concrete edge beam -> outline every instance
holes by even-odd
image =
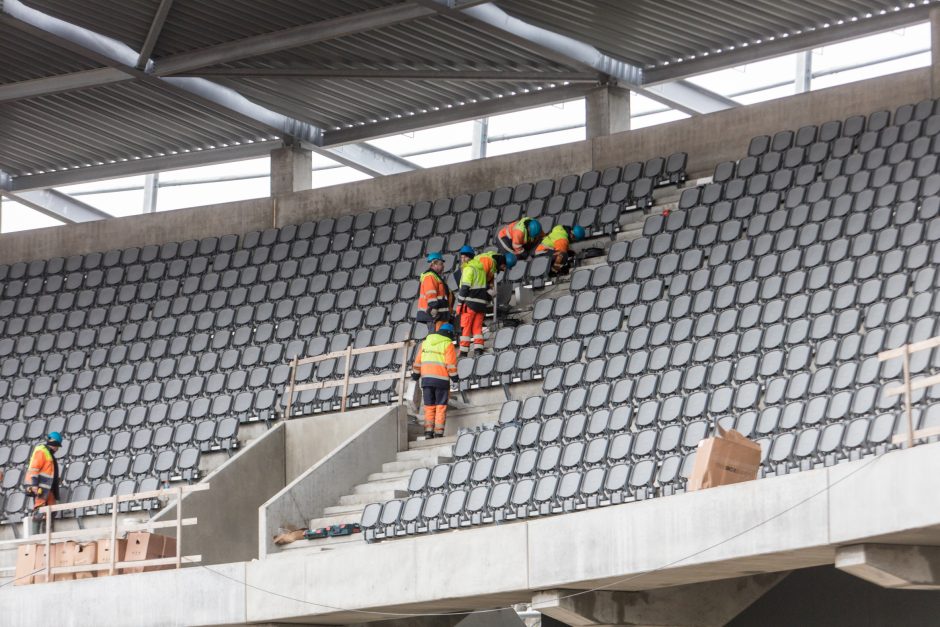
[[[907,545],[867,543],[841,547],[836,551],[835,565],[838,569],[885,588],[916,590],[940,590],[940,546]]]

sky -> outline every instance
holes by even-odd
[[[816,49],[811,54],[814,90],[930,65],[930,27],[926,23]],[[267,157],[244,161],[159,173],[158,211],[269,196],[269,163]],[[488,118],[488,157],[585,139],[583,99]],[[788,55],[693,77],[689,81],[746,105],[794,94],[797,55]],[[374,140],[368,143],[405,158],[422,167],[431,167],[471,160],[472,120]],[[144,176],[135,176],[56,188],[116,217],[142,213]],[[54,226],[62,223],[14,202],[4,201],[0,207],[0,233]],[[631,97],[632,129],[679,120],[688,116],[633,93]],[[365,179],[369,176],[315,154],[313,158],[313,186],[317,188]]]

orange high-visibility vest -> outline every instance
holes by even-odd
[[[450,293],[446,284],[434,271],[429,271],[422,274],[420,278],[420,287],[418,303],[418,310],[428,312],[432,317],[440,310],[446,310],[450,308]]]
[[[551,251],[569,253],[570,238],[567,229],[561,225],[556,225],[542,240],[535,250],[538,253]]]
[[[24,485],[28,487],[35,487],[43,490],[43,495],[36,498],[36,505],[54,504],[55,500],[53,490],[55,486],[56,474],[56,465],[51,452],[44,443],[35,447],[32,454],[30,464],[24,479]]]
[[[498,237],[511,245],[514,251],[518,254],[524,252],[526,246],[531,244],[534,240],[529,236],[528,226],[529,222],[533,221],[533,218],[525,217],[512,224],[505,227],[498,232]]]

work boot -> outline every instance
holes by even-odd
[[[434,436],[434,432],[432,431],[425,431],[424,434],[425,439],[432,439]]]

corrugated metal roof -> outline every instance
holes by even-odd
[[[382,121],[408,120],[395,129],[423,127],[422,115],[503,97],[512,110],[512,95],[547,89],[570,79],[590,83],[605,77],[542,47],[453,12],[420,16],[434,4],[402,0],[174,0],[153,52],[157,68],[185,54],[188,75],[203,75],[269,109],[332,132],[359,128],[355,140],[382,135]],[[178,88],[161,89],[159,80],[136,75],[123,82],[88,88],[53,85],[39,97],[33,89],[0,92],[0,168],[13,174],[64,169],[272,136],[270,127],[213,105]],[[745,44],[753,49],[780,37],[840,23],[896,10],[884,0],[497,0],[494,4],[519,19],[588,44],[621,61],[661,72],[708,53],[712,58]],[[142,48],[161,0],[22,0],[27,6],[120,41],[137,50]],[[10,17],[0,18],[0,86],[94,69],[102,66],[10,25]],[[353,24],[385,25],[357,32],[354,26],[284,51],[270,47],[250,58],[216,57],[205,67],[191,61],[208,49],[258,36],[277,43],[279,32],[353,16]],[[914,8],[899,6],[897,10],[924,13],[923,1]],[[406,16],[381,20],[374,11]]]
[[[147,84],[128,82],[0,104],[0,169],[14,176],[42,172],[70,169],[215,147],[269,137],[272,133],[263,127],[253,127],[219,115],[205,107],[181,100]]]
[[[811,28],[823,28],[884,11],[893,13],[900,4],[895,0],[635,0],[627,2],[617,0],[499,0],[498,5],[516,17],[589,43],[607,53],[636,65],[648,68],[706,53],[712,54],[745,44],[756,45],[769,39],[793,35]]]

